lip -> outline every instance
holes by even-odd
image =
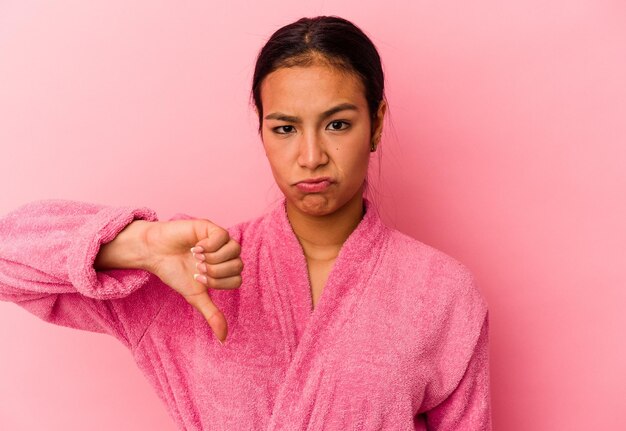
[[[307,193],[316,193],[321,192],[329,188],[333,181],[328,177],[320,177],[316,178],[312,178],[303,180],[294,185],[301,191]]]
[[[303,180],[297,183],[297,184],[302,183],[316,183],[324,181],[329,181],[330,183],[330,178],[328,177],[320,177],[316,178],[312,178]]]

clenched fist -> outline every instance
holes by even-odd
[[[227,323],[223,314],[211,300],[208,289],[231,289],[238,288],[242,281],[241,275],[243,268],[243,263],[240,257],[241,248],[237,242],[230,238],[227,231],[206,219],[149,222],[146,226],[145,237],[147,260],[146,269],[160,278],[163,282],[182,295],[186,301],[202,313],[214,333],[220,341],[225,341],[227,334]]]

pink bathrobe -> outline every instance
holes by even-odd
[[[150,208],[114,207],[75,201],[53,199],[31,202],[0,218],[0,300],[12,301],[47,322],[84,330],[110,334],[126,346],[181,430],[491,430],[489,382],[487,307],[468,269],[450,256],[382,224],[375,208],[365,199],[366,213],[339,253],[317,306],[313,309],[305,255],[287,219],[284,198],[265,215],[229,228],[230,235],[241,244],[244,267],[242,287],[234,290],[210,290],[210,294],[227,319],[230,333],[222,347],[201,314],[153,274],[139,269],[94,271],[93,263],[101,244],[111,241],[132,219],[159,220]],[[192,218],[179,213],[171,219]]]

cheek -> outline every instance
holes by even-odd
[[[370,153],[367,139],[360,139],[354,142],[350,147],[338,148],[337,156],[342,159],[342,165],[347,167],[354,172],[362,173],[362,172],[367,170],[368,162],[369,164]]]
[[[340,149],[335,160],[337,168],[341,173],[344,183],[356,186],[362,183],[367,173],[369,160],[369,151],[365,154],[362,149],[354,149],[353,154],[344,154],[348,157],[341,157],[342,149]]]
[[[289,166],[288,160],[285,159],[289,156],[285,151],[279,151],[275,146],[270,143],[265,145],[265,151],[268,162],[272,171],[277,182],[287,181],[288,172]]]

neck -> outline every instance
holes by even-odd
[[[355,197],[331,214],[320,216],[313,216],[309,214],[303,213],[287,201],[287,215],[293,230],[302,246],[306,257],[315,260],[333,260],[338,254],[343,244],[360,222],[364,213],[363,196],[358,192]]]

